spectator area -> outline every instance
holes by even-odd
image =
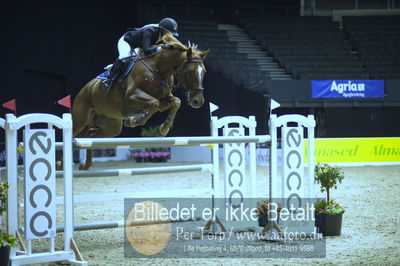
[[[366,17],[344,17],[343,24],[345,33],[348,37],[349,41],[352,46],[358,53],[360,60],[363,64],[370,75],[372,79],[400,79],[400,16],[368,16]]]
[[[338,23],[332,21],[331,18],[309,17],[295,17],[291,18],[242,18],[240,23],[246,30],[251,38],[257,39],[255,40],[284,67],[297,79],[368,79],[370,76],[363,66],[362,62],[354,52],[344,33],[340,29]]]
[[[185,44],[189,41],[198,45],[200,50],[211,49],[211,52],[205,62],[206,66],[221,74],[226,78],[233,81],[235,86],[255,90],[262,90],[265,86],[265,82],[270,79],[268,72],[261,71],[256,59],[251,59],[245,54],[238,52],[237,43],[230,41],[225,31],[218,30],[218,22],[210,16],[208,17],[185,16],[181,14],[176,14],[175,19],[185,22],[180,24],[179,34],[180,32],[179,40]],[[149,18],[145,23],[152,21],[156,21],[156,18]]]
[[[292,16],[278,17],[266,16],[263,11],[260,16],[259,10],[252,8],[259,13],[255,16],[249,16],[244,9],[236,13],[235,23],[245,30],[250,39],[254,40],[265,51],[288,73],[295,79],[307,80],[312,79],[396,79],[400,78],[400,16],[350,17],[345,17],[342,24],[333,21],[331,17],[304,17]],[[262,90],[271,78],[268,71],[261,71],[256,59],[239,52],[237,43],[230,41],[226,33],[218,29],[218,22],[207,5],[194,5],[178,4],[168,11],[159,10],[159,5],[155,5],[153,9],[147,10],[144,23],[156,21],[167,13],[182,22],[180,26],[180,40],[185,43],[189,40],[198,44],[200,49],[210,48],[211,52],[206,62],[207,66],[231,80],[239,87],[255,90]]]

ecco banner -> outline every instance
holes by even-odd
[[[283,165],[283,176],[284,180],[283,193],[284,201],[283,205],[288,207],[289,210],[292,204],[297,205],[293,203],[295,201],[301,208],[303,203],[301,198],[304,198],[305,192],[305,186],[304,167],[303,163],[304,159],[303,132],[303,127],[288,127],[284,126],[282,129],[282,138],[283,154],[285,163]]]
[[[25,220],[26,218],[25,231],[26,239],[34,239],[54,237],[56,232],[56,215],[55,190],[56,186],[55,173],[55,146],[52,144],[55,143],[55,134],[54,129],[26,129],[24,132],[25,154]]]
[[[224,166],[225,180],[225,198],[227,199],[226,206],[231,206],[231,205],[235,208],[240,205],[244,198],[244,191],[246,187],[245,170],[245,164],[246,166],[245,158],[241,157],[245,154],[245,143],[228,143],[224,144],[225,154]],[[244,127],[224,127],[224,136],[244,136]]]
[[[384,97],[384,80],[312,80],[311,82],[312,94],[312,98],[377,98]]]

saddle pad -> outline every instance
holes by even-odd
[[[109,70],[106,71],[98,75],[96,78],[102,80],[107,80],[108,76],[110,72]]]
[[[125,67],[120,76],[121,81],[123,79],[129,74],[133,67],[136,61],[135,59],[128,62],[128,63]],[[110,70],[108,70],[98,75],[96,78],[105,81],[103,80],[107,80],[110,73]]]

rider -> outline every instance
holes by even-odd
[[[118,41],[118,48],[119,56],[114,62],[108,77],[104,82],[104,84],[108,92],[119,76],[124,67],[124,60],[130,57],[133,53],[137,53],[138,49],[135,48],[141,48],[146,56],[148,56],[158,52],[167,47],[166,45],[159,47],[151,47],[154,45],[160,43],[164,34],[168,32],[175,36],[179,36],[178,31],[177,33],[178,27],[177,22],[171,18],[164,18],[157,24],[150,24],[146,25],[141,28],[133,28],[128,30]]]

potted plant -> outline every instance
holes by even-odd
[[[267,200],[265,200],[257,202],[256,207],[256,211],[258,218],[258,223],[260,227],[265,227],[268,223],[269,219],[268,218],[270,214],[270,212],[271,206],[273,210],[274,207],[271,205],[276,204],[275,208],[277,208],[278,218],[278,223],[279,221],[279,214],[282,208],[281,204],[279,203],[271,203]]]
[[[0,266],[7,265],[9,264],[10,249],[11,247],[15,247],[17,246],[16,242],[16,238],[12,235],[11,235],[4,233],[0,233]]]
[[[3,232],[1,224],[2,214],[7,208],[7,193],[9,186],[9,184],[1,182],[0,183],[0,266],[7,265],[9,264],[9,261],[10,247],[16,247],[16,238],[12,235],[7,234]]]
[[[321,200],[317,201],[315,206],[316,212],[316,219],[315,224],[320,233],[321,233],[325,236],[339,236],[341,233],[342,218],[345,211],[335,200],[330,198],[331,189],[337,189],[337,185],[343,181],[344,175],[342,169],[336,166],[330,166],[327,164],[316,164],[314,172],[315,182],[319,184],[321,192],[326,192],[326,200]]]

